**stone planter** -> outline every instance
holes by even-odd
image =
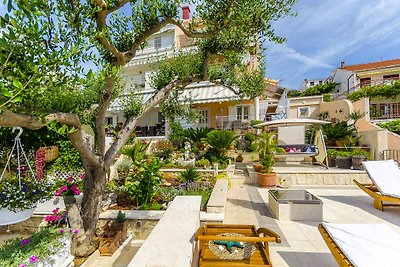
[[[0,226],[8,225],[18,223],[26,220],[30,218],[32,214],[36,207],[33,207],[35,208],[24,210],[19,211],[13,212],[15,211],[10,211],[9,209],[5,208],[0,209]]]
[[[263,173],[259,172],[258,175],[259,185],[262,187],[272,187],[277,185],[277,174],[275,173]]]
[[[101,238],[100,240],[99,251],[101,256],[111,256],[127,238],[127,225],[126,221],[122,223],[118,223],[114,221],[113,220],[106,228],[105,232]]]
[[[328,166],[331,167],[336,167],[336,163],[337,165],[336,161],[336,157],[328,157]]]
[[[352,163],[353,169],[359,170],[363,170],[364,169],[362,165],[362,163],[365,159],[367,157],[363,156],[352,156]]]
[[[336,157],[336,163],[339,168],[346,169],[351,169],[352,164],[352,160],[351,157],[343,157],[340,156]]]

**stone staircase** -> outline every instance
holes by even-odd
[[[235,165],[235,170],[233,176],[229,178],[231,178],[231,183],[237,185],[250,184],[251,182],[249,175],[249,174],[246,167],[246,163],[242,163],[236,162]]]

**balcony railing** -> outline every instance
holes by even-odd
[[[359,83],[355,86],[351,88],[350,89],[350,93],[359,89],[363,87],[377,85],[384,85],[393,83],[394,81],[398,81],[399,79],[399,77],[395,77],[391,78],[381,79],[376,79],[368,81],[365,81],[361,83]]]

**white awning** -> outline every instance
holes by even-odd
[[[312,119],[282,119],[280,120],[270,121],[254,125],[254,127],[265,127],[263,126],[272,127],[277,127],[292,126],[296,126],[311,125],[315,124],[319,125],[324,124],[329,124],[332,122]]]
[[[216,85],[209,82],[202,82],[198,83],[194,83],[187,86],[178,99],[183,102],[189,98],[191,98],[193,103],[201,103],[222,102],[231,101],[235,100],[239,100],[239,97],[231,90],[221,85]]]
[[[190,98],[192,102],[196,104],[201,103],[223,102],[230,101],[239,100],[240,98],[236,96],[234,92],[226,87],[208,82],[202,82],[198,83],[189,84],[180,95],[178,100],[184,103]],[[109,110],[112,111],[117,111],[122,109],[122,105],[124,98],[128,97],[128,95],[123,95],[111,103]],[[145,92],[138,92],[137,95],[138,97],[142,97],[142,103],[146,103],[155,93],[155,91],[147,91]]]

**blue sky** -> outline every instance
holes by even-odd
[[[300,0],[293,8],[299,14],[295,17],[284,18],[273,24],[277,34],[288,39],[287,43],[281,44],[268,43],[266,54],[266,76],[272,78],[280,80],[280,85],[292,89],[298,89],[304,79],[315,79],[327,77],[344,60],[348,64],[356,64],[391,59],[400,58],[400,0]],[[0,14],[4,14],[5,6],[0,3]]]
[[[333,69],[339,66],[343,59],[348,65],[391,59],[400,58],[400,0],[300,0],[293,8],[298,13],[296,17],[285,18],[273,24],[277,34],[288,39],[284,45],[274,44],[267,44],[266,58],[266,76],[280,80],[280,85],[292,89],[298,89],[305,78],[314,79],[328,77]]]

